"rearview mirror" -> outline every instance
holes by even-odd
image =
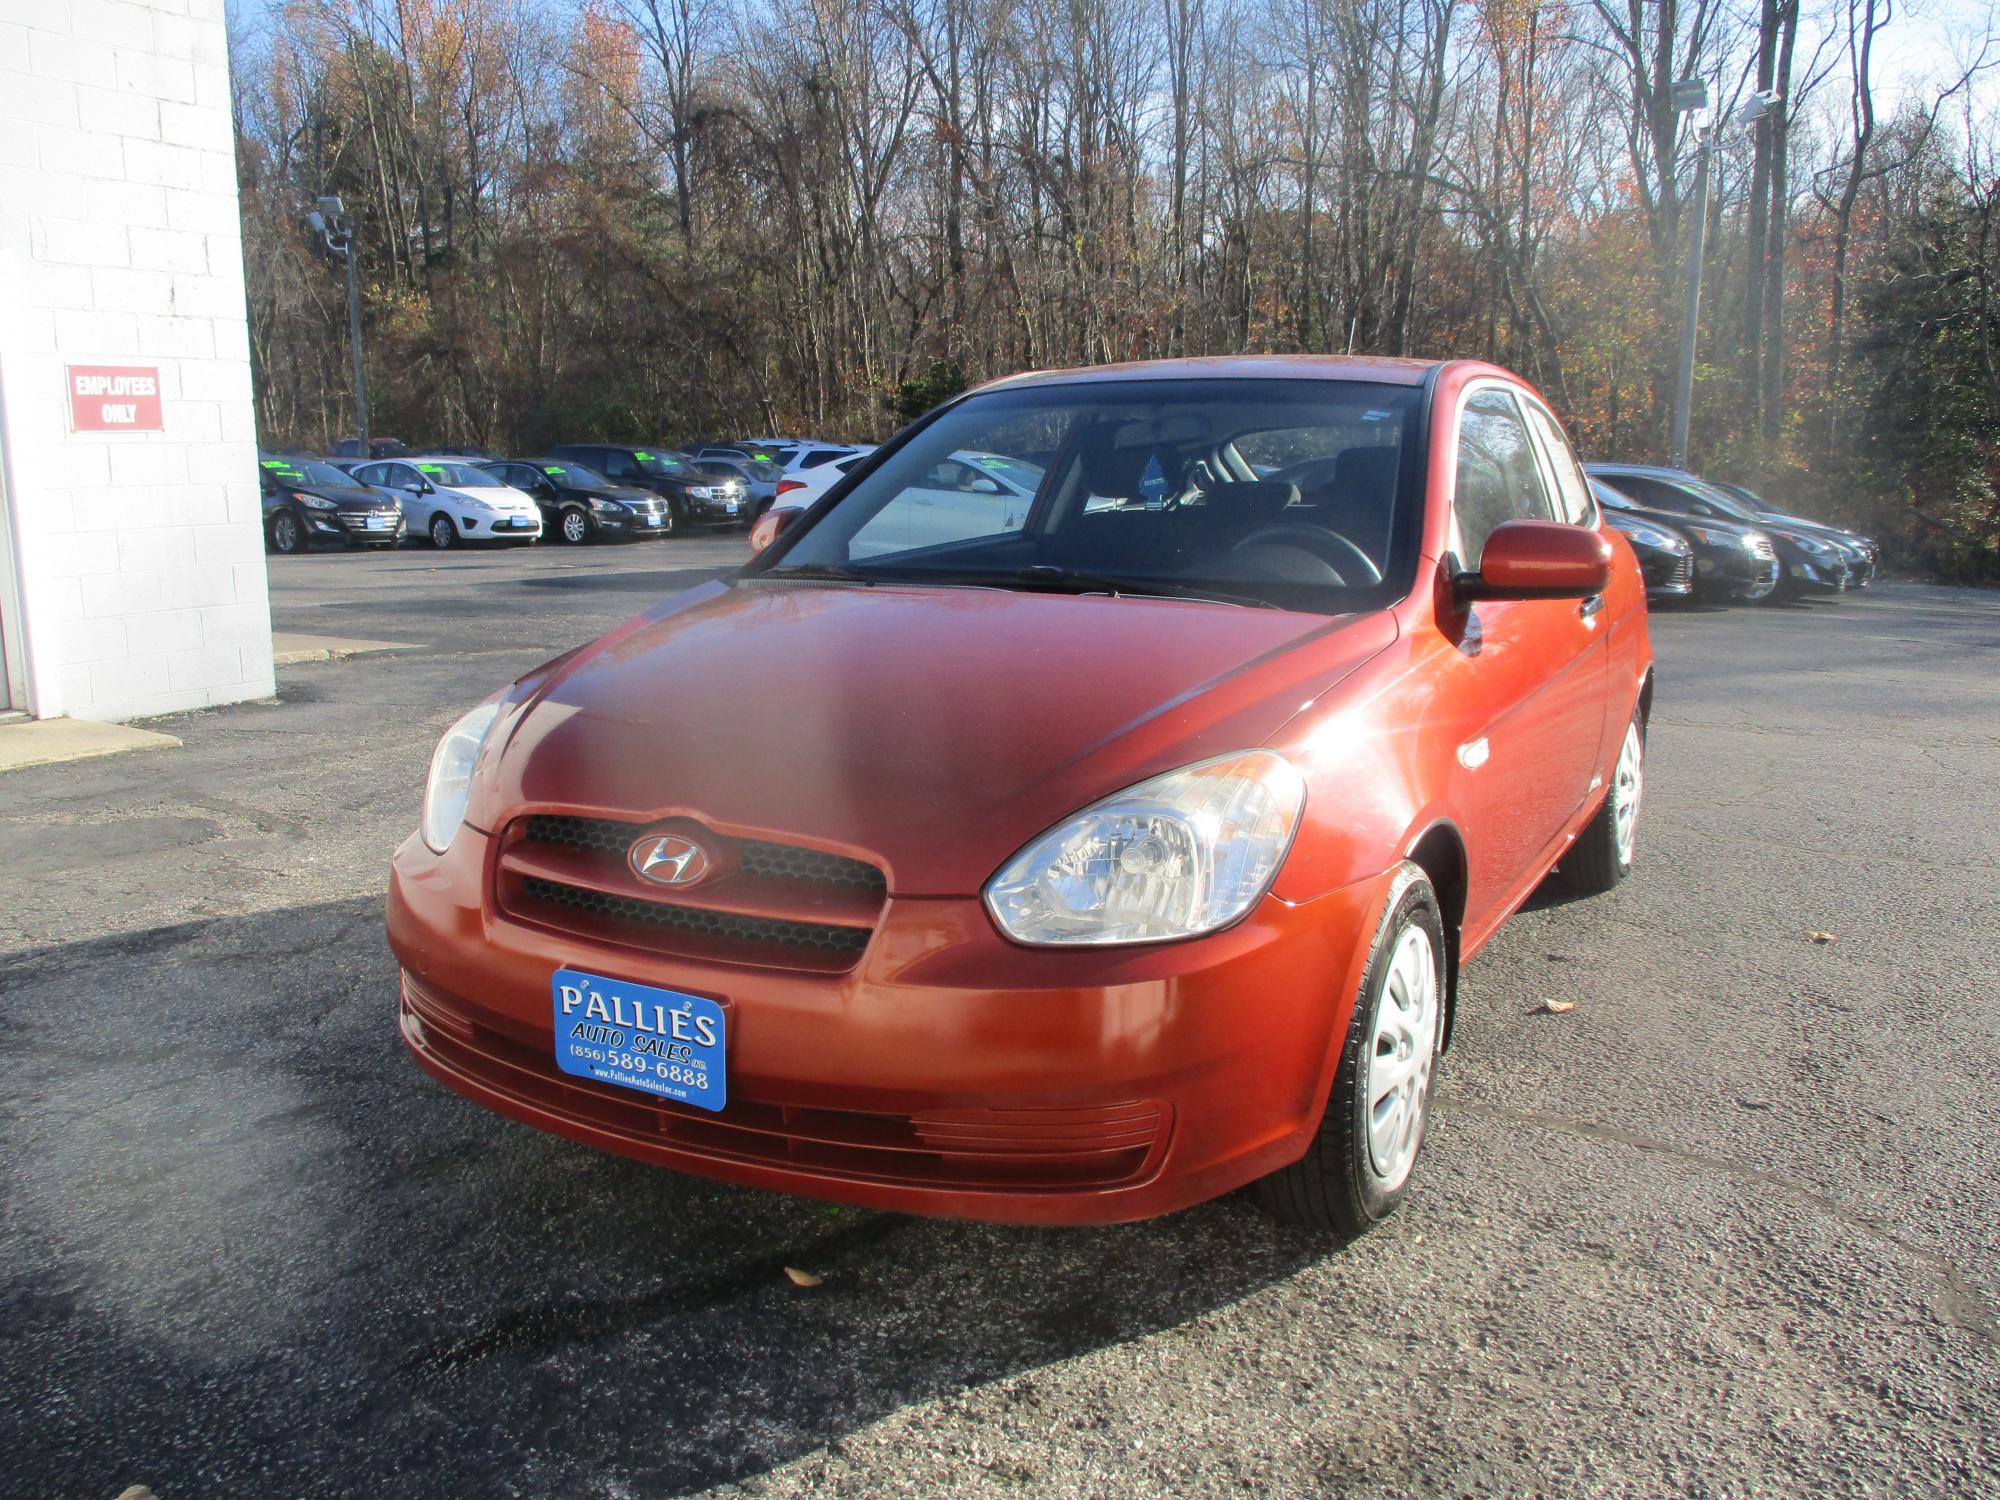
[[[769,510],[755,523],[750,533],[749,542],[753,555],[760,554],[771,546],[794,521],[804,514],[803,509],[789,507]]]
[[[1478,572],[1457,573],[1452,580],[1454,598],[1460,605],[1481,600],[1550,599],[1582,598],[1602,592],[1608,584],[1613,553],[1609,542],[1598,532],[1579,526],[1544,520],[1517,520],[1501,523],[1486,539]]]

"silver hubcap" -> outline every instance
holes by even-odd
[[[580,513],[570,512],[564,516],[563,527],[565,538],[572,542],[581,542],[585,538],[587,526],[585,518]]]
[[[1614,774],[1611,795],[1615,849],[1621,868],[1633,864],[1637,820],[1643,788],[1643,742],[1637,722],[1628,727]]]
[[[1375,1016],[1368,1057],[1366,1091],[1368,1148],[1372,1169],[1385,1188],[1394,1190],[1407,1178],[1422,1138],[1440,1019],[1437,954],[1429,934],[1413,924],[1404,929],[1393,950],[1387,982]]]
[[[431,533],[435,545],[441,548],[450,547],[454,538],[453,529],[449,520],[441,516],[432,522]]]
[[[298,524],[286,515],[279,515],[275,526],[278,549],[282,551],[289,551],[296,545],[298,538]]]

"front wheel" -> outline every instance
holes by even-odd
[[[1371,946],[1334,1083],[1319,1129],[1301,1159],[1261,1180],[1256,1187],[1263,1208],[1284,1223],[1351,1238],[1387,1217],[1404,1199],[1427,1133],[1431,1089],[1443,1036],[1445,949],[1441,910],[1430,882],[1418,865],[1406,861],[1395,872],[1386,911]]]
[[[581,508],[571,507],[563,509],[559,523],[559,532],[563,543],[571,545],[579,545],[588,541],[590,533],[590,520]]]
[[[1604,802],[1561,862],[1562,877],[1574,892],[1585,895],[1606,893],[1624,880],[1633,867],[1636,850],[1636,826],[1642,799],[1644,780],[1645,727],[1642,715],[1636,711],[1623,739]]]
[[[440,550],[447,550],[454,546],[459,539],[456,528],[448,515],[440,512],[432,517],[427,531],[434,546]]]
[[[273,517],[269,526],[267,540],[271,551],[281,555],[295,555],[306,550],[308,543],[307,533],[303,522],[290,510],[279,510]]]

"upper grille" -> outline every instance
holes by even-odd
[[[883,873],[871,864],[822,851],[766,841],[744,840],[735,843],[742,872],[796,881],[841,886],[878,893],[887,891]],[[525,841],[584,851],[623,854],[646,830],[648,825],[623,821],[540,814],[526,820]]]
[[[1759,535],[1749,539],[1749,546],[1752,553],[1757,557],[1764,560],[1775,560],[1776,554],[1773,544],[1768,537]]]
[[[832,971],[850,968],[866,948],[888,890],[880,869],[850,857],[769,841],[730,839],[679,820],[660,824],[541,813],[515,822],[501,845],[496,890],[499,907],[517,917],[602,940],[711,960]],[[669,888],[642,882],[633,872],[626,853],[645,834],[684,828],[702,843],[720,870],[695,886]]]

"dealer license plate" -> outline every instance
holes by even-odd
[[[388,529],[392,523],[391,518],[383,515],[371,515],[365,518],[366,529]]]
[[[728,514],[733,515],[738,514],[738,501],[731,499],[726,502],[726,510]]]
[[[552,982],[555,1058],[562,1071],[716,1111],[726,1104],[725,1047],[726,1016],[722,1006],[712,999],[563,968],[555,972]]]

